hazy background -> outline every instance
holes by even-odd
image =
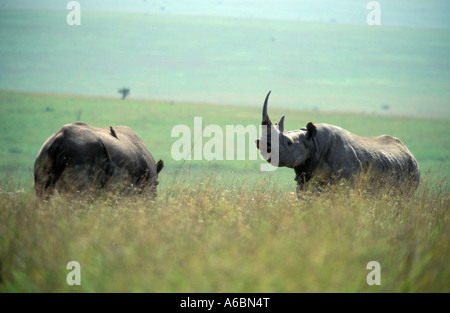
[[[260,106],[268,90],[273,90],[271,106],[320,111],[346,111],[450,118],[450,23],[448,16],[450,5],[448,1],[379,1],[381,8],[381,26],[367,26],[367,1],[240,1],[234,0],[194,1],[81,1],[81,26],[69,26],[66,22],[68,1],[34,1],[0,0],[0,89],[7,90],[112,96],[119,97],[117,90],[124,86],[131,88],[130,98],[141,98],[179,102],[204,103]]]
[[[185,0],[162,0],[158,1],[146,0],[90,0],[88,1],[78,1],[81,5],[83,10],[157,14],[228,17],[233,18],[282,20],[297,21],[365,24],[367,12],[366,5],[371,1],[359,0],[304,0],[300,1],[290,0]],[[450,27],[448,16],[449,5],[447,0],[414,1],[402,0],[393,0],[389,1],[378,1],[382,9],[382,24],[387,25],[442,28]],[[63,10],[69,1],[63,0],[1,0],[0,5],[4,8],[12,8],[50,10]]]

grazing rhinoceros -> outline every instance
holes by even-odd
[[[59,191],[82,191],[91,188],[97,189],[109,186],[122,184],[120,187],[139,192],[148,192],[152,195],[156,195],[156,190],[158,174],[164,166],[164,162],[160,159],[157,163],[142,141],[131,128],[124,126],[105,128],[97,128],[81,122],[71,124],[65,125],[53,135],[46,140],[41,149],[34,164],[35,189],[38,197],[47,197],[52,194],[55,189]]]
[[[266,96],[264,104],[262,117],[263,137],[255,142],[265,160],[275,166],[293,168],[295,172],[295,179],[297,183],[297,191],[302,190],[305,183],[314,178],[320,183],[330,183],[337,179],[346,178],[353,178],[362,173],[378,181],[386,177],[388,182],[398,187],[405,186],[417,188],[420,178],[420,171],[417,161],[409,150],[399,139],[386,135],[369,138],[359,136],[337,126],[326,124],[314,124],[310,122],[302,129],[287,132],[284,127],[284,115],[278,123],[273,124],[267,113],[267,104],[270,92]]]

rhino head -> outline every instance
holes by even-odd
[[[278,123],[272,123],[267,112],[268,99],[271,92],[270,90],[266,97],[263,108],[262,117],[262,137],[256,140],[256,145],[264,159],[274,166],[294,168],[299,166],[306,162],[311,156],[312,152],[313,140],[317,132],[316,127],[313,123],[309,122],[306,127],[298,130],[290,131],[286,131],[284,125],[285,116],[283,115]]]

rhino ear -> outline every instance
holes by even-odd
[[[157,165],[157,174],[159,174],[159,172],[163,169],[164,165],[164,161],[161,159],[157,162],[156,167]]]
[[[310,140],[314,138],[317,132],[316,127],[312,122],[309,122],[306,127],[307,131],[307,135],[306,135],[308,140]]]
[[[280,120],[278,124],[279,126],[279,130],[281,133],[285,132],[284,123],[285,116],[283,115]]]

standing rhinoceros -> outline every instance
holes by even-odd
[[[105,128],[97,128],[81,122],[65,125],[45,141],[38,155],[34,165],[35,189],[38,197],[48,196],[56,189],[60,191],[82,191],[91,188],[97,189],[107,186],[115,185],[139,192],[148,192],[155,196],[158,175],[164,166],[164,162],[160,159],[157,163],[142,141],[131,128],[124,126]]]
[[[265,160],[275,166],[293,168],[295,172],[295,179],[297,183],[297,191],[303,189],[304,184],[314,177],[321,183],[329,183],[342,178],[352,178],[361,173],[366,174],[378,181],[382,178],[398,187],[405,186],[417,188],[420,178],[420,171],[417,161],[409,150],[399,139],[386,135],[368,138],[359,136],[337,126],[322,123],[318,124],[308,123],[305,128],[287,132],[284,127],[284,115],[278,123],[273,124],[267,113],[267,104],[270,92],[266,96],[263,108],[262,120],[263,130],[263,137],[255,142]]]

